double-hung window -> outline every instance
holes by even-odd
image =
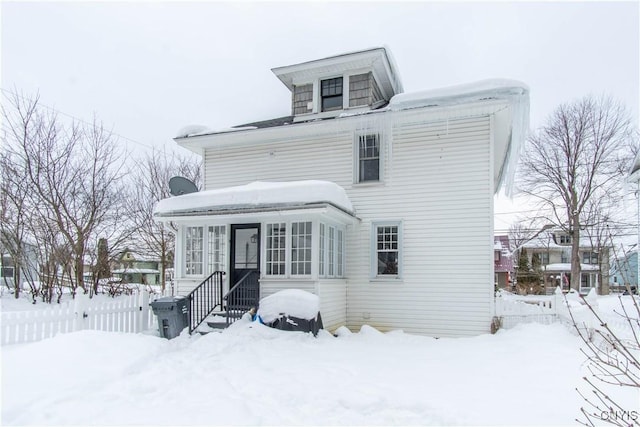
[[[196,227],[186,227],[185,232],[185,271],[186,275],[203,275],[204,258],[203,260],[204,250],[203,227],[198,226]]]
[[[312,222],[292,222],[291,227],[291,275],[310,275],[312,262],[311,256],[312,250]]]
[[[217,271],[226,271],[226,226],[222,225],[218,226],[208,226],[208,270],[207,274],[211,274]]]
[[[598,264],[598,256],[597,252],[583,252],[582,263],[587,264]]]
[[[361,182],[380,181],[380,138],[379,134],[358,135],[357,162],[357,174],[358,178],[357,182]]]
[[[339,110],[343,108],[343,77],[321,80],[321,111],[326,111]]]
[[[266,275],[286,275],[286,223],[275,223],[273,224],[267,224],[266,249]]]
[[[372,277],[399,277],[401,274],[401,264],[402,260],[401,253],[401,224],[397,222],[395,223],[373,223],[373,232],[372,273]]]
[[[338,226],[323,223],[319,223],[319,268],[318,273],[319,277],[328,278],[340,278],[344,277],[344,230]]]
[[[548,265],[549,263],[549,252],[543,252],[541,253],[540,254],[541,264],[544,265]]]

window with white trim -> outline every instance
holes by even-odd
[[[319,256],[320,264],[318,273],[319,277],[344,277],[344,230],[340,227],[323,223],[319,223]]]
[[[185,227],[185,275],[203,275],[203,266],[204,262],[203,258],[204,252],[204,245],[203,226],[199,226],[195,227]]]
[[[327,275],[332,278],[335,274],[335,227],[329,226],[328,229],[328,241],[327,245],[328,253],[327,259],[328,261],[328,271]]]
[[[311,258],[312,238],[312,222],[293,222],[291,225],[291,275],[310,275],[312,262]]]
[[[266,239],[266,275],[286,275],[286,223],[274,223],[272,224],[267,224]]]
[[[399,277],[401,270],[401,223],[373,223],[373,242],[372,265],[372,272],[374,277]]]
[[[226,226],[222,225],[217,226],[208,226],[208,274],[211,274],[217,271],[226,271]]]
[[[357,160],[357,182],[371,182],[380,181],[380,138],[379,134],[358,135]]]
[[[343,249],[344,242],[343,231],[339,229],[337,231],[336,254],[337,262],[337,276],[341,278],[344,274],[344,247]]]

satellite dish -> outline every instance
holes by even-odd
[[[186,178],[179,176],[174,176],[169,180],[170,194],[176,196],[197,192],[198,190],[196,186],[193,182]]]

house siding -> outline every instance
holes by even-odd
[[[324,328],[333,333],[337,328],[346,324],[347,298],[347,285],[346,280],[338,279],[332,279],[330,280],[321,280],[318,284],[318,295],[320,299],[320,309]]]
[[[254,144],[209,148],[205,150],[205,189],[212,189],[244,184],[257,180],[285,181],[311,179],[330,180],[345,188],[362,222],[346,229],[346,301],[344,311],[337,301],[342,289],[322,282],[319,290],[321,297],[333,299],[333,304],[324,303],[327,324],[344,318],[348,327],[357,331],[364,323],[383,330],[397,329],[434,336],[464,336],[488,332],[493,310],[493,236],[492,216],[493,176],[490,114],[447,121],[416,111],[367,123],[356,123],[351,130],[329,125],[320,132],[316,127],[308,136],[282,140],[263,139]],[[384,220],[402,221],[403,235],[403,278],[396,280],[371,280],[371,222]],[[383,138],[382,183],[354,184],[354,134],[369,131],[381,131]],[[280,288],[265,281],[262,290],[270,294]],[[298,283],[286,282],[288,287],[296,287]]]

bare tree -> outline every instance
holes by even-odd
[[[557,108],[544,126],[530,137],[522,158],[519,176],[519,187],[521,191],[538,200],[541,206],[549,212],[548,220],[565,230],[571,237],[572,250],[571,259],[571,288],[580,289],[580,232],[587,220],[588,203],[595,199],[603,199],[616,196],[620,191],[625,168],[631,155],[629,148],[634,145],[628,141],[634,138],[629,115],[621,104],[606,97],[598,98],[586,97],[572,103],[564,104]]]
[[[20,95],[13,95],[3,106],[4,127],[3,150],[11,159],[21,186],[8,188],[10,192],[26,191],[31,209],[28,219],[30,231],[38,242],[45,241],[49,244],[47,256],[53,256],[62,249],[67,252],[67,258],[57,263],[56,268],[51,274],[65,273],[69,275],[69,283],[73,293],[79,287],[84,288],[84,262],[89,242],[96,240],[97,233],[106,228],[115,228],[122,215],[123,193],[123,155],[110,132],[95,120],[89,125],[76,122],[64,123],[55,114],[40,107],[38,98],[30,100]]]
[[[164,293],[166,286],[165,268],[173,262],[175,246],[175,230],[162,223],[157,222],[152,215],[158,201],[170,197],[168,182],[174,176],[186,177],[200,187],[201,183],[201,173],[200,162],[195,157],[160,151],[152,151],[139,164],[139,173],[134,175],[136,183],[130,196],[132,211],[131,217],[136,231],[134,238],[137,246],[149,255],[159,259],[161,263],[161,286]]]

